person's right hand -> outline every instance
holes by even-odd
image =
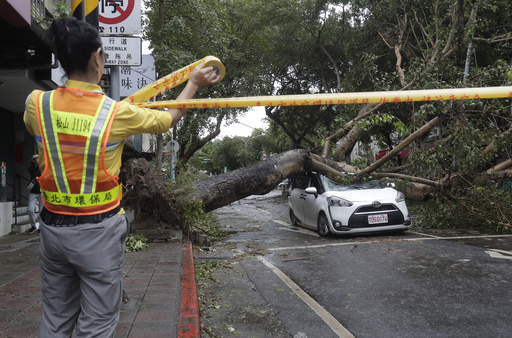
[[[219,74],[216,73],[214,67],[212,66],[207,67],[203,68],[204,62],[206,61],[202,61],[197,67],[195,67],[190,76],[189,81],[196,86],[199,87],[205,86],[217,83],[219,82],[221,78]]]

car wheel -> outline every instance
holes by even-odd
[[[328,236],[330,233],[329,226],[329,222],[325,213],[321,212],[319,215],[318,220],[318,232],[320,236]]]
[[[290,220],[292,224],[292,225],[297,226],[297,220],[292,210],[290,208],[289,217],[290,215]]]

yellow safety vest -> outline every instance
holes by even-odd
[[[52,91],[39,93],[36,102],[36,109],[40,133],[42,140],[45,162],[43,173],[38,179],[40,184],[45,208],[56,213],[75,215],[87,215],[101,213],[114,209],[120,204],[120,193],[119,178],[108,173],[105,168],[105,150],[112,122],[118,107],[117,103],[102,93],[95,93],[73,88],[59,88]]]

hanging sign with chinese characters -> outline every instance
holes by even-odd
[[[105,58],[105,66],[137,66],[141,64],[142,50],[142,43],[140,37],[132,37],[110,36],[101,36]]]
[[[141,33],[141,7],[140,0],[99,0],[98,8],[99,18],[99,31],[101,35],[118,35],[122,34],[131,35],[136,35]]]
[[[156,80],[156,74],[154,62],[154,57],[151,55],[142,55],[142,62],[140,66],[121,66],[120,73],[120,97],[126,97],[132,94],[136,91],[148,85]]]

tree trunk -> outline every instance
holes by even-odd
[[[356,118],[349,122],[346,127],[352,127],[352,128],[345,137],[341,139],[335,150],[333,158],[336,161],[341,161],[343,157],[347,154],[348,150],[352,149],[361,136],[365,132],[361,127],[355,126],[356,122],[360,121],[367,117],[379,108],[382,107],[383,103],[375,104],[377,103],[370,103],[372,104],[367,104],[361,108]],[[342,130],[337,131],[334,135],[329,138],[330,141],[334,136],[343,133],[341,132],[347,128],[342,128]]]
[[[335,181],[339,181],[344,172],[353,170],[348,166],[342,166],[338,163],[310,153],[306,150],[292,150],[273,156],[267,160],[227,173],[213,176],[195,183],[193,197],[200,200],[206,213],[251,195],[264,195],[276,188],[279,183],[290,176],[301,174],[308,171],[316,171]],[[178,191],[174,192],[169,191],[169,184],[155,168],[144,159],[135,159],[127,162],[124,169],[126,191],[123,200],[124,205],[135,210],[137,220],[145,216],[153,217],[160,224],[165,221],[177,227],[180,217],[174,207],[177,199],[189,198]],[[403,191],[408,198],[422,200],[437,186],[437,182],[396,174],[384,174],[380,173],[375,176],[393,176],[399,179],[405,179],[415,182],[408,185]]]
[[[429,185],[418,183],[413,182],[405,185],[400,188],[400,191],[404,193],[407,199],[418,201],[424,201],[428,196],[431,193],[435,190],[435,188]]]
[[[267,160],[227,173],[213,176],[207,179],[196,182],[194,186],[196,197],[201,200],[205,211],[210,211],[251,195],[263,195],[271,191],[283,180],[288,177],[310,169],[312,160],[306,150],[292,150],[281,154],[273,156]]]
[[[377,161],[360,172],[359,175],[364,175],[372,172],[376,170],[380,167],[386,162],[396,156],[399,152],[407,147],[410,143],[426,134],[428,132],[435,126],[439,123],[439,117],[436,117],[423,126],[408,137],[403,141],[396,147],[387,154]]]

